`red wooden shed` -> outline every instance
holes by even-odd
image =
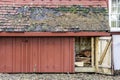
[[[4,72],[3,73],[7,72],[11,73],[16,72],[67,72],[73,73],[76,72],[97,72],[108,73],[108,74],[112,73],[111,71],[112,67],[111,66],[111,62],[108,64],[110,64],[109,68],[101,64],[107,59],[102,59],[105,57],[104,53],[108,54],[106,50],[102,49],[103,53],[101,56],[98,56],[99,50],[99,43],[101,39],[98,38],[103,37],[110,37],[109,28],[104,18],[101,18],[100,21],[96,21],[99,19],[94,19],[94,15],[90,12],[87,16],[85,15],[80,16],[73,13],[64,13],[53,11],[55,10],[50,8],[58,6],[64,6],[79,5],[82,7],[78,7],[67,8],[68,11],[73,12],[77,9],[92,10],[87,8],[91,6],[94,7],[99,7],[96,9],[97,8],[92,9],[96,11],[100,6],[100,10],[104,10],[107,6],[107,1],[105,0],[3,0],[1,1],[0,2],[0,35],[0,72]],[[49,20],[46,19],[46,15],[51,18]],[[105,43],[109,48],[109,41],[107,45],[107,43]],[[103,58],[99,60],[98,61],[98,57]],[[57,8],[58,11],[62,8]],[[43,8],[43,7],[47,6],[47,8]],[[83,20],[79,19],[83,17]],[[70,26],[74,26],[75,27],[70,27]],[[99,17],[98,15],[95,17]],[[98,22],[103,22],[103,25],[102,23]],[[89,22],[90,20],[90,23],[86,23]],[[68,24],[63,24],[66,23]]]

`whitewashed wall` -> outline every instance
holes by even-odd
[[[114,68],[116,70],[120,70],[120,35],[113,35],[113,54]]]

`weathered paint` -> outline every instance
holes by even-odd
[[[74,72],[74,47],[73,49],[74,42],[74,38],[70,37],[28,37],[9,37],[5,38],[1,37],[0,40],[0,72],[11,72],[9,73],[16,72]]]
[[[119,52],[120,48],[120,35],[112,35],[113,39],[113,58],[114,66],[114,70],[120,70],[120,60],[119,62],[120,58],[120,50]]]
[[[65,6],[69,5],[67,6],[71,5],[75,5],[90,6],[96,6],[107,7],[108,5],[108,0],[0,0],[0,5],[16,5],[16,6],[20,5],[24,5],[39,6],[56,6],[56,5],[58,6],[63,5],[67,5]]]

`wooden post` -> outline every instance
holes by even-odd
[[[98,56],[99,58],[98,54],[99,42],[99,37],[96,37],[95,40],[95,64],[96,72],[98,72]]]
[[[95,48],[94,43],[94,37],[91,37],[91,64],[93,68],[94,66],[94,49],[95,51],[94,46]]]
[[[81,37],[79,37],[79,53],[81,50]]]

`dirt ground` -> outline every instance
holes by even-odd
[[[111,76],[107,75],[97,74],[91,73],[93,74],[87,73],[83,73],[69,74],[2,74],[1,72],[0,76],[0,80],[120,80],[120,75]]]

